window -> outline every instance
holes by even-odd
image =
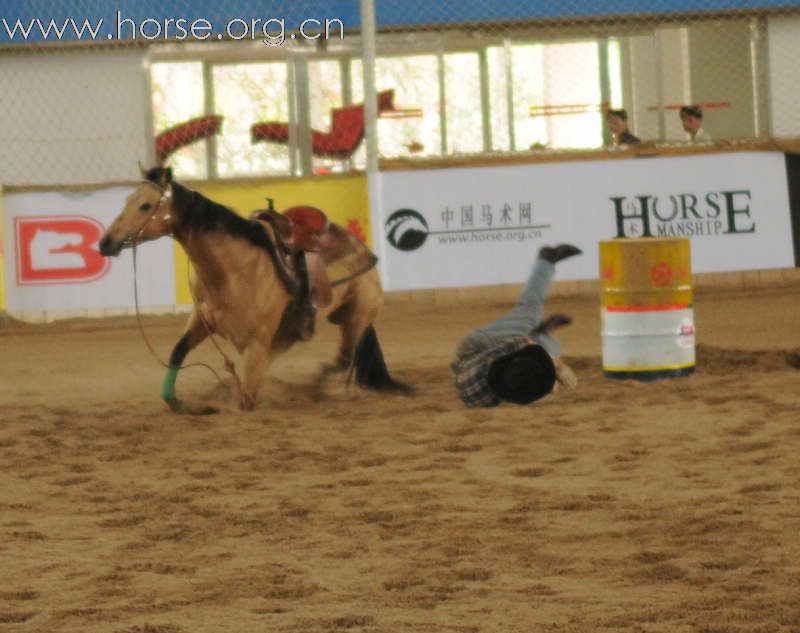
[[[433,155],[441,153],[441,136],[439,110],[438,59],[433,55],[416,55],[410,56],[377,58],[376,63],[376,82],[378,91],[393,89],[395,93],[395,104],[400,108],[419,108],[422,116],[405,118],[379,118],[378,123],[379,152],[383,156]],[[354,58],[352,65],[353,101],[357,103],[364,102],[362,61]]]
[[[492,151],[525,151],[542,147],[557,149],[601,147],[603,140],[604,121],[601,110],[600,42],[594,40],[557,42],[519,42],[458,52],[384,56],[376,60],[376,90],[395,90],[395,106],[407,114],[378,118],[378,150],[383,157],[427,156],[480,153],[484,148],[484,120],[488,120]],[[211,85],[205,87],[203,62],[155,63],[151,70],[156,133],[205,113],[205,105],[213,95],[213,112],[224,117],[221,133],[210,142],[215,155],[209,156],[208,141],[200,141],[174,153],[169,160],[184,177],[203,178],[214,172],[221,177],[291,174],[290,150],[287,143],[251,142],[251,125],[263,121],[290,123],[287,60],[211,64]],[[347,103],[364,103],[362,65],[360,58],[309,58],[307,70],[311,127],[321,131],[330,130],[333,111]],[[618,39],[608,40],[608,98],[613,108],[623,106],[622,50]],[[313,157],[312,164],[315,174],[365,166],[366,153],[363,141],[350,161]],[[481,65],[485,53],[489,85],[481,86]],[[489,96],[488,112],[482,112],[482,93]]]
[[[619,40],[611,39],[608,45],[608,69],[610,96],[610,107],[614,109],[619,109],[624,107],[622,80],[622,64],[621,49]]]
[[[454,154],[479,152],[483,150],[483,142],[479,60],[478,53],[458,53],[444,55],[445,69],[445,114],[447,138],[447,153]]]
[[[151,66],[151,84],[154,125],[154,133],[158,134],[174,126],[204,114],[204,99],[203,68],[201,62],[187,62],[183,63],[156,63]],[[180,149],[170,156],[170,164],[182,177],[195,178],[207,178],[206,153],[206,142],[202,141]]]
[[[515,147],[511,149],[525,150],[536,147],[553,145],[550,137],[549,117],[533,115],[531,111],[532,107],[546,107],[551,105],[547,90],[544,67],[544,46],[539,44],[524,44],[511,46],[511,64],[513,87],[513,102]]]
[[[544,45],[542,54],[546,105],[558,106],[571,105],[578,106],[575,113],[548,116],[546,120],[549,141],[551,146],[557,148],[583,148],[600,147],[603,142],[603,122],[599,107],[601,101],[598,56],[598,46],[596,41],[550,44]],[[580,112],[583,107],[590,111]]]
[[[493,146],[495,150],[525,150],[530,148],[547,147],[558,149],[601,147],[603,136],[598,46],[596,41],[544,44],[515,44],[510,47],[510,71],[512,90],[508,90],[508,56],[504,47],[492,47],[488,49]],[[609,76],[612,103],[622,103],[622,97],[619,42],[611,42],[609,48]],[[510,91],[513,107],[513,140],[509,133],[507,95]]]
[[[314,60],[308,62],[310,113],[311,127],[324,132],[331,129],[333,110],[344,105],[341,65],[339,61],[334,59]],[[313,157],[312,164],[315,173],[326,173],[339,170],[341,161],[322,157]]]
[[[250,130],[254,123],[270,121],[288,122],[287,73],[286,65],[282,62],[214,65],[213,72],[215,112],[224,117],[222,132],[217,138],[217,172],[220,177],[229,177],[262,174],[284,174],[289,172],[289,152],[287,144],[269,143],[252,143]]]

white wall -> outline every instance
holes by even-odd
[[[152,137],[149,127],[151,108],[143,64],[145,51],[139,47],[122,49],[19,49],[0,52],[0,180],[4,185],[67,184],[93,183],[136,179],[139,175],[137,161],[147,162],[152,155],[148,142]]]
[[[772,134],[776,136],[800,136],[800,16],[773,16],[768,19],[769,81],[770,88],[769,101],[771,109]]]

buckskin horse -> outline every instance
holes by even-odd
[[[240,407],[250,410],[257,404],[259,389],[271,359],[297,342],[311,337],[316,314],[341,327],[340,351],[329,371],[348,371],[361,387],[408,392],[410,388],[389,375],[373,324],[384,301],[374,255],[354,235],[328,220],[322,212],[312,207],[301,208],[295,220],[271,210],[256,212],[248,219],[173,180],[171,169],[159,166],[143,172],[143,183],[129,195],[122,211],[98,242],[103,256],[116,256],[124,248],[168,235],[182,244],[194,268],[191,285],[195,302],[184,332],[172,350],[161,392],[162,399],[176,412],[189,410],[175,395],[176,375],[188,353],[212,333],[220,334],[234,346],[243,360],[243,373],[240,385]],[[313,297],[315,308],[306,304]],[[303,213],[313,221],[303,221]]]

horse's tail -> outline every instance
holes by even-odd
[[[350,380],[354,379],[359,386],[382,391],[393,391],[405,394],[413,394],[413,388],[406,384],[396,380],[389,373],[374,326],[370,325],[365,330],[356,348],[353,363],[350,372]]]

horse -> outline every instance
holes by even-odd
[[[188,353],[212,334],[218,334],[231,343],[243,361],[243,374],[239,384],[241,409],[250,410],[256,406],[260,387],[272,359],[303,338],[297,334],[295,305],[302,278],[281,266],[280,237],[271,223],[248,219],[173,180],[171,168],[160,166],[142,171],[143,181],[127,198],[123,209],[99,240],[100,254],[114,258],[125,248],[168,235],[183,246],[194,268],[190,283],[195,302],[183,334],[172,349],[160,396],[173,412],[185,412],[189,409],[176,395],[175,386],[178,372]],[[383,391],[412,392],[409,386],[394,379],[388,371],[374,325],[383,304],[383,293],[374,257],[364,245],[342,228],[330,223],[365,250],[371,257],[368,267],[329,284],[327,305],[314,310],[317,319],[324,317],[340,327],[341,338],[338,355],[322,372],[349,371],[349,377],[362,387]]]

